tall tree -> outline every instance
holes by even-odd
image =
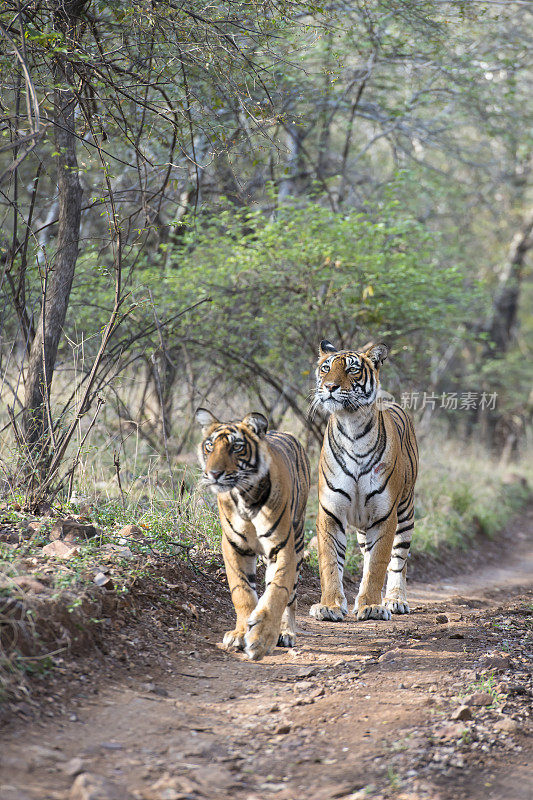
[[[533,246],[533,208],[526,213],[525,218],[520,228],[515,234],[511,243],[507,259],[500,275],[499,284],[496,290],[490,317],[487,327],[488,338],[486,354],[490,356],[502,357],[509,349],[513,341],[518,314],[521,286],[524,272],[526,255]]]
[[[70,60],[58,52],[53,69],[54,79],[53,126],[56,151],[58,198],[58,225],[55,255],[52,262],[43,264],[41,313],[31,345],[26,373],[23,430],[25,443],[33,452],[39,445],[42,452],[33,454],[39,467],[44,469],[48,448],[47,437],[52,435],[52,421],[50,413],[50,392],[59,343],[65,322],[78,254],[82,199],[83,192],[79,176],[77,153],[76,117],[78,105],[74,82],[74,67]],[[53,14],[52,23],[62,35],[65,45],[71,54],[75,53],[80,14],[88,0],[65,0]]]

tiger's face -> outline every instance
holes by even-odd
[[[320,404],[326,411],[333,413],[341,411],[354,412],[375,402],[379,386],[379,368],[388,355],[388,348],[383,344],[378,344],[363,352],[348,350],[338,351],[328,340],[323,340],[320,345],[316,376],[315,403]]]
[[[241,421],[222,423],[207,410],[202,408],[197,410],[195,418],[203,427],[203,437],[198,449],[199,462],[203,470],[203,482],[215,493],[227,492],[234,488],[249,489],[266,473],[268,466],[266,455],[262,441],[268,428],[268,421],[262,414],[255,412],[249,414]]]

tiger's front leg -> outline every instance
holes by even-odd
[[[296,575],[296,560],[294,550],[293,533],[291,529],[287,536],[282,536],[285,544],[279,551],[268,558],[266,576],[266,589],[248,620],[248,630],[245,636],[245,652],[251,660],[261,659],[271,651],[281,638],[286,642],[283,646],[293,646],[295,638],[295,600],[292,607],[288,609],[287,605],[293,594]]]
[[[245,650],[245,636],[247,629],[248,618],[258,603],[255,579],[257,555],[247,546],[245,539],[238,543],[228,537],[223,525],[222,549],[228,583],[237,618],[235,628],[225,633],[223,643],[225,647],[241,650]]]
[[[390,558],[397,521],[397,516],[394,511],[389,518],[374,528],[368,529],[363,536],[360,532],[358,537],[363,555],[363,573],[354,611],[359,621],[371,619],[378,620],[391,620],[391,612],[382,600],[382,589]]]
[[[317,519],[317,533],[318,555],[321,589],[321,600],[310,608],[309,614],[319,620],[341,621],[347,613],[348,608],[342,582],[346,549],[346,536],[344,523],[320,504]]]

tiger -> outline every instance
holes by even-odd
[[[363,351],[338,349],[326,339],[320,343],[312,409],[321,408],[330,414],[325,432],[319,463],[319,504],[316,527],[321,591],[321,601],[312,605],[309,614],[319,620],[341,621],[349,610],[343,588],[343,577],[347,538],[347,524],[357,529],[357,541],[363,557],[363,572],[353,612],[358,620],[391,620],[391,614],[409,614],[410,610],[407,597],[406,568],[414,525],[414,489],[418,471],[418,447],[411,419],[399,404],[378,399],[380,368],[389,353],[386,344],[376,344]],[[387,573],[387,580],[384,599],[381,592]]]
[[[268,429],[268,420],[259,412],[248,413],[241,421],[221,422],[208,410],[199,407],[194,417],[202,427],[202,440],[198,449],[199,462],[203,471],[203,481],[216,495],[222,531],[222,549],[228,583],[236,615],[236,628],[225,633],[222,644],[228,649],[243,650],[249,660],[259,660],[269,653],[276,644],[282,647],[294,647],[296,640],[297,583],[303,558],[305,512],[310,486],[310,470],[308,458],[301,444],[290,434]],[[266,562],[265,590],[259,600],[256,589],[256,568],[258,556]]]

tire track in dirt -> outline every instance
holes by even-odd
[[[94,675],[93,686],[63,715],[5,731],[0,764],[1,800],[121,800],[194,800],[201,798],[249,800],[329,800],[333,798],[396,798],[419,800],[524,800],[533,794],[532,747],[530,735],[533,577],[533,513],[528,513],[516,528],[521,540],[520,553],[506,553],[505,563],[486,567],[482,572],[410,586],[413,614],[386,622],[356,623],[352,617],[340,623],[320,623],[301,613],[298,643],[294,651],[278,649],[260,663],[250,663],[217,647],[228,620],[204,633],[193,632],[173,649],[165,650],[169,635],[161,638],[161,655],[145,670],[134,664],[128,675],[119,670]],[[492,706],[470,706],[471,720],[451,719],[467,696],[488,687],[497,700]],[[304,612],[316,595],[303,587]],[[135,645],[142,656],[142,638]],[[449,621],[436,622],[444,613]]]

